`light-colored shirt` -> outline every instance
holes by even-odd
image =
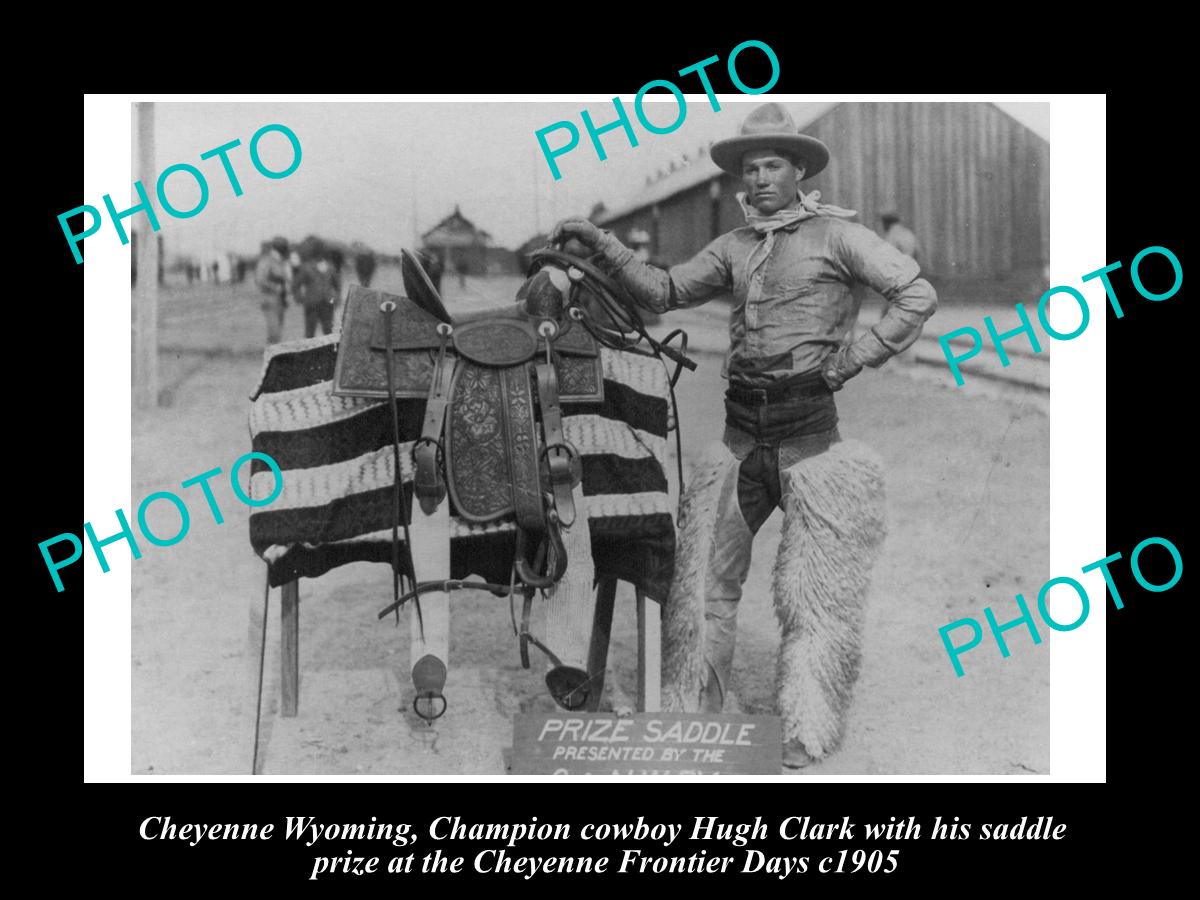
[[[917,263],[862,225],[829,216],[815,216],[778,231],[769,257],[749,275],[746,262],[763,237],[751,227],[740,227],[714,240],[690,260],[664,271],[640,264],[624,254],[612,260],[617,277],[641,300],[658,312],[700,304],[718,294],[731,293],[734,301],[729,328],[731,344],[722,373],[725,378],[753,386],[766,386],[796,374],[816,371],[853,331],[860,307],[851,286],[861,282],[882,294],[889,306],[879,323],[853,343],[856,354],[867,366],[877,366],[915,342],[938,304],[935,291],[920,275]]]
[[[265,253],[260,256],[255,269],[255,281],[260,290],[276,299],[286,296],[292,274],[288,262],[280,256],[270,253]]]

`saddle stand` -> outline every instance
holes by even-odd
[[[545,267],[523,285],[513,306],[451,318],[410,258],[406,257],[406,296],[394,296],[353,285],[347,298],[334,378],[335,395],[388,399],[393,412],[395,512],[398,523],[414,525],[404,542],[415,587],[402,597],[398,526],[393,528],[394,603],[381,616],[414,599],[413,668],[417,713],[429,721],[445,711],[446,635],[430,633],[448,628],[448,612],[441,614],[449,589],[480,586],[504,595],[519,587],[526,597],[521,634],[523,663],[528,667],[527,642],[545,650],[553,665],[546,682],[558,703],[573,710],[587,703],[586,643],[559,656],[529,632],[529,608],[535,591],[553,592],[571,564],[587,567],[584,584],[591,595],[590,542],[587,538],[579,451],[564,437],[561,403],[603,402],[603,374],[598,343],[567,310],[568,279],[563,271]],[[468,527],[512,518],[516,532],[513,571],[510,585],[452,581],[449,570],[451,512]],[[422,432],[403,454],[397,400],[425,400]],[[403,488],[405,454],[409,460],[417,508],[408,516]],[[589,558],[568,560],[567,543],[575,555]]]

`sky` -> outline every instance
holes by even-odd
[[[214,256],[230,251],[254,254],[262,241],[279,234],[296,241],[311,233],[348,242],[360,240],[378,251],[395,254],[458,207],[464,216],[492,235],[494,244],[513,248],[568,214],[586,215],[597,201],[613,207],[635,195],[653,175],[712,141],[734,134],[746,114],[767,97],[720,97],[721,111],[713,111],[704,95],[688,96],[684,122],[670,135],[655,135],[639,126],[629,98],[623,98],[640,145],[632,148],[619,128],[602,136],[608,160],[596,157],[579,114],[586,108],[598,128],[616,119],[612,102],[497,102],[155,103],[154,173],[178,162],[198,167],[209,182],[209,203],[191,219],[164,218],[163,237],[167,255]],[[287,178],[268,180],[252,167],[248,149],[251,137],[263,124],[283,123],[298,135],[303,154],[300,166]],[[553,180],[534,133],[563,119],[574,123],[581,133],[579,146],[557,159],[563,177]],[[1049,105],[1004,103],[1000,105],[1043,136],[1049,135]],[[237,138],[243,143],[228,154],[245,193],[235,198],[218,159],[200,160],[200,154]],[[181,173],[169,177],[166,194],[176,208],[188,209],[198,201],[198,189],[189,175]],[[272,132],[259,144],[264,164],[283,170],[292,157],[285,136]],[[664,126],[678,114],[674,99],[646,103],[649,120]],[[829,104],[786,103],[798,122]],[[547,137],[553,147],[567,138],[561,129]]]

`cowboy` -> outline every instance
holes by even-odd
[[[292,272],[287,259],[289,252],[289,243],[284,237],[277,237],[264,245],[255,270],[255,282],[264,295],[261,304],[267,328],[267,344],[279,343],[282,339],[283,325]]]
[[[377,267],[377,260],[374,253],[369,250],[366,250],[356,253],[354,260],[355,269],[359,283],[364,287],[369,287],[372,279]]]
[[[721,169],[741,178],[746,193],[737,195],[747,224],[717,238],[690,260],[664,271],[641,264],[618,240],[580,217],[559,222],[551,239],[576,239],[601,255],[603,262],[639,303],[659,313],[700,303],[718,294],[731,293],[730,346],[721,374],[728,380],[725,435],[693,472],[681,507],[675,579],[664,615],[664,699],[675,708],[721,712],[730,689],[738,605],[749,570],[753,537],[777,506],[786,512],[771,592],[783,635],[778,660],[777,701],[783,721],[784,763],[797,769],[837,748],[859,664],[864,603],[871,568],[883,536],[881,465],[869,448],[840,438],[834,393],[865,367],[877,367],[915,342],[936,307],[936,295],[914,262],[864,226],[847,221],[854,212],[820,202],[819,192],[804,194],[798,185],[826,168],[830,150],[819,140],[799,133],[788,111],[772,102],[749,114],[738,136],[713,144],[710,157]],[[858,305],[852,285],[863,282],[883,295],[889,306],[879,322],[855,339]]]
[[[340,294],[340,266],[335,266],[338,260],[322,257],[301,263],[294,277],[293,288],[296,299],[304,309],[306,339],[315,336],[318,324],[326,336],[333,332],[334,309]]]

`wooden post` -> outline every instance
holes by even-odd
[[[133,226],[136,238],[137,281],[133,293],[132,332],[132,377],[134,406],[141,408],[152,408],[158,405],[157,341],[158,257],[158,242],[146,216],[142,213],[135,216]],[[149,193],[153,193],[156,182],[154,135],[154,103],[139,103],[135,105],[138,140],[138,178]]]
[[[285,717],[295,717],[298,713],[299,687],[299,602],[298,579],[284,583],[281,592],[281,715]]]
[[[653,601],[648,601],[641,591],[636,590],[636,606],[638,626],[638,700],[640,712],[656,712],[661,710],[662,648],[662,605]],[[672,436],[668,433],[666,458],[663,468],[667,476],[669,504],[677,527],[681,496],[686,488],[679,480],[682,469],[678,459],[677,446]],[[673,407],[671,411],[672,417],[678,417],[678,410]],[[675,429],[679,429],[679,423],[676,419],[673,423]]]
[[[562,530],[562,550],[566,559],[572,561],[559,581],[547,594],[544,624],[545,641],[554,651],[563,666],[590,673],[596,617],[597,590],[591,557],[591,535],[587,512],[587,503],[581,482],[573,487],[573,498],[576,514],[572,526]],[[589,683],[584,707],[588,706],[597,694],[595,683]]]
[[[263,697],[264,690],[267,624],[270,590],[268,585],[264,590],[261,602],[253,602],[250,607],[247,656],[254,670],[254,676],[250,680],[255,688],[252,700],[255,716],[251,774],[260,774],[260,762],[259,764]]]
[[[612,578],[601,578],[597,585],[590,646],[587,667],[590,681],[589,694],[586,710],[590,712],[598,711],[604,689],[617,582]]]
[[[647,599],[642,591],[635,588],[638,632],[638,709],[642,712],[658,712],[661,708],[661,608],[658,603]]]

